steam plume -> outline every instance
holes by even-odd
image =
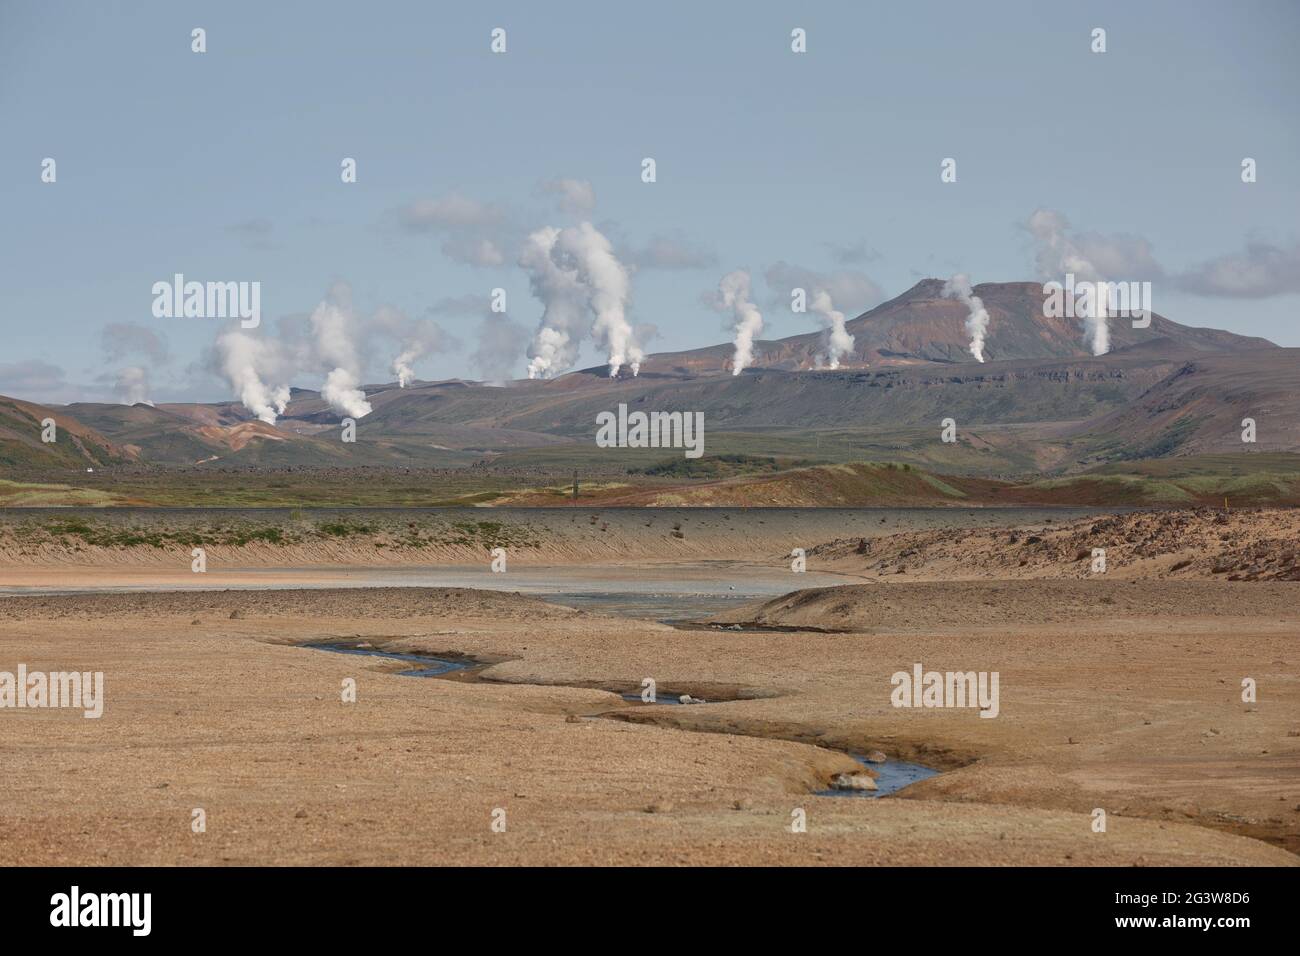
[[[552,255],[561,231],[549,226],[533,232],[525,241],[519,260],[519,265],[528,272],[533,295],[543,304],[543,314],[529,350],[528,378],[549,378],[567,371],[575,364],[584,329],[586,291],[575,268],[561,268]]]
[[[827,329],[824,355],[822,361],[825,367],[833,370],[838,369],[841,357],[849,353],[854,348],[854,338],[845,328],[845,317],[843,313],[834,309],[831,297],[824,289],[816,289],[810,304],[814,313]]]
[[[219,335],[215,345],[220,373],[226,378],[246,409],[260,420],[273,425],[287,406],[290,396],[289,385],[271,386],[267,380],[280,364],[275,344],[239,330],[230,330]]]
[[[1103,281],[1102,271],[1080,245],[1067,232],[1070,224],[1062,214],[1049,209],[1038,209],[1028,218],[1027,227],[1038,246],[1037,261],[1040,272],[1049,277],[1057,276],[1063,273],[1072,273],[1077,279],[1098,283]],[[1095,356],[1107,353],[1110,347],[1105,295],[1094,296],[1093,308],[1086,309],[1083,317],[1086,337]]]
[[[345,416],[359,418],[370,413],[372,408],[359,387],[361,364],[352,336],[356,330],[357,318],[351,307],[350,289],[340,283],[333,288],[328,298],[317,305],[309,320],[317,356],[325,367],[333,366],[321,390],[321,396],[333,410]]]
[[[969,276],[959,272],[946,282],[942,291],[943,296],[958,299],[968,307],[968,315],[965,321],[965,327],[970,337],[970,352],[978,362],[984,363],[984,346],[989,323],[989,316],[981,299],[973,294]]]
[[[752,363],[754,342],[763,330],[763,320],[760,312],[750,298],[751,277],[748,271],[741,269],[729,273],[721,279],[715,301],[715,308],[732,312],[735,349],[732,374],[737,375]]]
[[[610,377],[616,377],[622,366],[628,363],[634,376],[638,374],[644,354],[626,317],[626,312],[630,291],[630,279],[626,269],[614,254],[609,240],[588,221],[560,231],[552,252],[552,258],[575,265],[579,280],[586,288],[588,304],[594,314],[591,330],[596,343],[607,351]]]
[[[118,370],[114,386],[114,391],[122,404],[133,405],[141,403],[151,405],[155,404],[148,397],[150,390],[150,381],[149,370],[142,366],[128,366]]]
[[[415,377],[414,363],[424,356],[441,351],[455,344],[438,323],[430,318],[413,320],[402,310],[389,306],[381,306],[373,315],[370,324],[373,329],[393,339],[397,344],[398,351],[391,364],[391,369],[401,388],[407,387]]]
[[[101,330],[101,343],[107,363],[116,363],[128,358],[134,359],[135,363],[118,368],[112,375],[105,374],[99,377],[100,382],[111,380],[114,394],[122,404],[132,405],[140,403],[153,405],[149,398],[153,370],[169,361],[169,351],[165,336],[144,326],[127,323],[110,323]]]

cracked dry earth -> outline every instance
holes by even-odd
[[[878,585],[812,591],[793,599],[798,612],[752,606],[739,618],[767,617],[791,630],[680,629],[561,607],[515,594],[450,588],[71,595],[0,599],[0,670],[103,670],[107,704],[98,721],[67,710],[0,710],[0,864],[1126,864],[1294,865],[1300,837],[1300,715],[1295,674],[1300,621],[1300,583],[1223,582],[1202,600],[1168,590],[1168,582],[1099,582],[1088,598],[1063,599],[1053,582],[997,582],[956,586]],[[916,662],[928,668],[1000,671],[1000,717],[980,720],[976,711],[892,708],[890,675]],[[843,750],[871,749],[945,770],[889,798],[865,800],[812,795],[836,774],[861,769]],[[400,677],[401,663],[293,647],[321,640],[367,641],[386,650],[468,655],[489,663],[455,679]],[[720,702],[672,707],[627,703],[615,693],[647,678]],[[1240,702],[1241,677],[1257,680],[1258,702]],[[795,808],[806,811],[807,833],[790,832]],[[1093,833],[1092,811],[1107,810],[1107,832]],[[356,703],[340,700],[345,678],[356,679]],[[195,808],[206,812],[206,833],[190,829]],[[491,829],[496,809],[505,810],[506,832]]]

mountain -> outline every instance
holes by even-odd
[[[355,444],[341,442],[340,418],[315,391],[294,388],[286,412],[274,426],[255,420],[238,402],[134,405],[79,403],[53,409],[0,398],[0,466],[61,469],[123,463],[214,468],[383,465],[456,467],[498,460],[539,467],[622,467],[618,455],[594,454],[595,416],[626,403],[633,410],[703,412],[713,451],[794,459],[900,458],[942,470],[982,473],[1063,469],[1131,459],[1241,451],[1240,420],[1257,418],[1260,451],[1300,452],[1300,351],[1220,330],[1191,328],[1154,314],[1149,329],[1132,329],[1129,321],[1111,321],[1112,352],[1098,357],[1087,352],[1079,322],[1044,318],[1042,287],[1035,283],[991,283],[975,287],[991,316],[984,364],[973,360],[967,350],[964,304],[942,296],[942,281],[931,278],[847,323],[857,340],[852,360],[835,371],[814,369],[822,335],[816,332],[759,344],[757,364],[738,375],[730,374],[731,345],[647,356],[639,376],[609,377],[604,367],[581,370],[552,380],[518,381],[501,388],[463,380],[366,386],[373,412],[359,420]],[[940,421],[955,419],[965,444],[934,450]],[[67,440],[54,446],[40,444],[38,422],[54,416]]]
[[[65,408],[49,407],[0,396],[0,467],[15,468],[35,466],[80,469],[91,467],[130,463],[138,457],[135,450],[118,444],[72,415]],[[48,443],[42,442],[43,422],[51,419],[55,422],[55,441]]]
[[[1264,453],[1300,450],[1300,349],[1275,349],[1264,352],[1208,354],[1180,363],[1171,373],[1132,402],[1126,403],[1115,411],[1075,427],[1073,434],[1095,442],[1097,456],[1108,460],[1240,452]],[[1255,442],[1242,442],[1243,420],[1248,418],[1255,422]]]
[[[973,363],[965,323],[969,311],[960,301],[942,295],[944,280],[928,278],[896,297],[845,323],[855,340],[854,351],[840,363],[849,367],[935,363]],[[1045,296],[1039,282],[983,283],[972,290],[983,302],[990,318],[984,353],[989,361],[1090,358],[1079,319],[1044,317]],[[1129,320],[1110,321],[1112,351],[1161,342],[1164,352],[1231,351],[1276,348],[1270,341],[1219,330],[1188,327],[1153,313],[1149,329],[1133,329]],[[818,354],[824,349],[822,333],[816,331],[756,344],[754,366],[795,370],[816,368]],[[679,352],[661,353],[648,357],[643,367],[646,371],[697,374],[729,369],[734,349],[730,344]]]

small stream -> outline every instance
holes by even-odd
[[[861,754],[848,754],[861,764],[875,773],[877,789],[873,791],[864,791],[841,789],[829,789],[816,791],[816,795],[825,796],[877,798],[890,795],[912,784],[939,774],[939,771],[915,763],[889,758],[883,763],[871,763]]]
[[[850,753],[853,758],[873,773],[877,787],[876,791],[868,791],[832,788],[814,792],[820,796],[877,798],[890,795],[913,783],[936,775],[940,772],[919,764],[889,758],[883,763],[871,763],[862,755]],[[390,652],[346,642],[316,642],[299,646],[325,651],[417,663],[423,666],[397,671],[398,676],[429,678],[443,676],[451,672],[471,669],[480,663],[469,659],[456,660],[423,655]],[[654,703],[643,702],[639,693],[626,693],[619,695],[626,701],[652,706],[668,705],[687,706],[706,706],[708,701],[696,701],[687,705],[682,704],[678,693],[658,691]]]
[[[475,666],[475,662],[468,660],[452,660],[423,655],[405,654],[378,650],[341,642],[321,642],[301,645],[313,649],[362,656],[375,656],[380,658],[421,663],[426,666],[404,670],[397,672],[399,676],[424,677],[438,677],[454,671],[468,669]]]

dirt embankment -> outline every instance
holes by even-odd
[[[1194,581],[953,581],[911,581],[905,587],[872,583],[803,589],[771,600],[752,603],[706,619],[712,625],[848,633],[877,632],[912,632],[935,628],[958,627],[969,633],[997,630],[1011,621],[1018,626],[1088,625],[1089,621],[1126,621],[1146,627],[1190,621],[1220,621],[1245,617],[1267,621],[1297,618],[1300,605],[1300,583],[1272,582],[1246,587],[1241,583]]]
[[[304,517],[281,515],[155,513],[141,516],[79,515],[13,519],[0,524],[0,566],[115,566],[188,568],[193,548],[203,548],[209,567],[383,566],[487,563],[494,548],[505,548],[512,561],[556,564],[594,562],[617,557],[686,559],[720,555],[754,556],[779,548],[795,537],[791,520],[733,524],[730,515],[635,514],[569,510],[510,516],[461,510],[442,514],[372,511]],[[813,520],[823,533],[831,533],[834,524]]]
[[[792,547],[805,546],[846,533],[875,537],[904,529],[1011,525],[1063,513],[1052,509],[919,509],[892,511],[863,509],[564,509],[474,509],[362,509],[239,511],[16,511],[0,513],[0,568],[65,567],[126,567],[189,570],[194,547],[204,548],[209,568],[487,564],[492,548],[506,548],[512,564],[597,564],[614,560],[691,560],[767,561],[775,555],[786,564]]]
[[[1060,522],[1050,520],[1011,528],[928,530],[902,533],[875,540],[839,537],[808,550],[809,567],[828,565],[835,570],[885,578],[901,575],[921,580],[1056,578],[1094,578],[1103,574],[1110,578],[1270,581],[1300,581],[1300,509],[1258,509],[1230,512],[1201,508],[1196,510],[1137,512]],[[1094,566],[1098,548],[1104,552],[1105,567]]]

